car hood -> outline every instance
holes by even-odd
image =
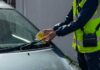
[[[50,49],[39,50],[33,51],[19,52],[5,53],[1,53],[0,56],[0,70],[72,70],[73,66],[72,68],[70,64],[69,66],[69,61],[62,57],[61,57],[55,53],[52,49],[53,48],[48,48]]]

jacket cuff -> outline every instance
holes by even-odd
[[[61,27],[60,27],[55,31],[57,36],[65,36],[67,33],[67,31]]]
[[[58,24],[54,25],[53,29],[54,31],[58,30],[58,29],[61,25],[61,23],[56,23]]]

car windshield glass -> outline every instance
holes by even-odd
[[[7,9],[0,9],[0,48],[10,47],[8,48],[13,47],[19,46],[25,43],[29,43],[34,41],[35,36],[38,31],[29,21],[17,12],[15,10]]]

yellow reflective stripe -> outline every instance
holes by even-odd
[[[81,15],[80,14],[77,8],[78,4],[77,6],[77,1],[75,0],[73,2],[73,16],[74,22],[77,21],[77,16]],[[86,1],[87,0],[82,0],[79,5],[81,8],[82,8],[84,4]]]
[[[74,0],[73,3],[73,15],[75,18],[76,14],[76,9],[77,11],[76,4],[76,0]]]
[[[82,0],[79,5],[81,8],[82,8],[86,1],[87,0]]]
[[[75,23],[77,20],[77,16],[79,12],[77,8],[77,5],[76,0],[74,0],[73,5],[73,19]]]

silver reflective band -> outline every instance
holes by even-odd
[[[92,19],[99,18],[100,17],[100,2],[99,2],[98,7],[93,17],[92,17]],[[99,0],[100,1],[100,0]]]
[[[61,23],[58,23],[53,26],[60,26]]]
[[[83,41],[78,41],[77,39],[77,43],[75,39],[74,38],[73,42],[80,46],[83,46]],[[100,37],[97,37],[97,42],[100,42]]]
[[[99,42],[100,41],[100,37],[97,37],[97,41]]]
[[[76,16],[73,17],[73,22],[76,22],[78,19],[78,17]]]

